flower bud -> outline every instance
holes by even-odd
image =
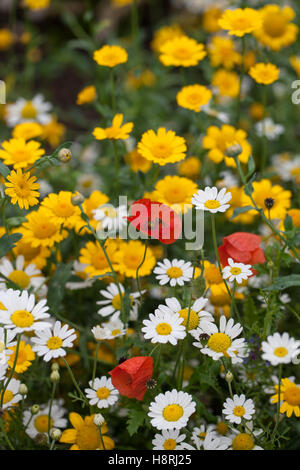
[[[233,158],[238,156],[238,155],[242,153],[242,148],[240,144],[234,144],[236,145],[232,145],[226,149],[226,156],[229,157]]]
[[[62,433],[60,429],[54,428],[50,430],[50,436],[53,440],[58,441],[60,440]]]
[[[58,156],[59,160],[63,163],[67,163],[71,160],[72,156],[71,150],[66,148],[63,148],[59,151]]]
[[[28,391],[28,389],[26,385],[22,383],[21,383],[19,387],[19,388],[18,392],[23,396],[27,395]]]
[[[83,203],[85,199],[83,195],[79,192],[76,192],[71,198],[71,203],[75,206],[77,206]]]
[[[47,439],[47,435],[44,433],[37,433],[35,437],[34,438],[35,443],[38,445],[46,445],[48,441]]]
[[[36,404],[32,406],[31,409],[31,413],[34,415],[38,413],[40,409],[40,408],[38,404]]]
[[[225,381],[226,379],[227,383],[231,383],[233,379],[233,375],[231,371],[228,371],[225,376]]]
[[[59,382],[60,378],[60,375],[58,371],[56,370],[54,370],[50,375],[50,381],[54,383]]]
[[[60,368],[58,363],[57,362],[53,362],[55,363],[52,363],[51,367],[52,371],[58,371],[59,369]]]
[[[95,413],[94,419],[93,421],[96,426],[102,426],[105,422],[105,420],[102,414],[100,413],[96,414]]]

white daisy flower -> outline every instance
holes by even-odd
[[[208,432],[214,432],[213,425],[211,425],[201,424],[200,427],[196,427],[194,428],[192,433],[191,440],[197,445],[196,443],[200,444],[199,443],[198,441],[200,440],[204,441],[205,438]]]
[[[231,187],[238,186],[238,178],[229,171],[222,171],[224,172],[220,172],[220,177],[222,177],[222,179],[218,180],[217,183],[216,183],[219,188],[227,187]]]
[[[256,429],[258,430],[253,429],[253,423],[254,422],[250,421],[245,424],[245,428],[244,432],[240,432],[240,430],[234,429],[231,430],[231,437],[230,435],[231,442],[229,450],[264,450],[263,448],[255,444],[255,437],[259,436],[264,431],[261,429]]]
[[[73,264],[72,273],[72,275],[77,277],[78,278],[82,279],[82,281],[71,281],[66,283],[66,288],[72,290],[77,290],[84,289],[88,288],[92,286],[95,280],[95,279],[92,278],[88,278],[88,277],[84,270],[87,266],[88,265],[78,262],[80,261],[75,260]]]
[[[124,336],[126,333],[126,328],[122,321],[120,319],[118,314],[113,314],[109,321],[106,322],[100,325],[102,326],[99,326],[107,331],[105,332],[109,335],[103,339],[114,339],[117,337]]]
[[[269,362],[274,366],[281,364],[287,364],[292,362],[297,357],[300,352],[300,340],[295,340],[292,336],[291,338],[287,332],[285,332],[281,335],[277,332],[267,337],[267,340],[262,342],[261,347],[263,353],[261,358]]]
[[[265,136],[266,137],[270,140],[275,140],[281,135],[285,132],[285,127],[279,124],[275,124],[274,121],[270,118],[265,118],[265,119],[257,123],[255,127],[257,134],[261,137]]]
[[[208,432],[205,437],[204,439],[198,438],[195,439],[195,443],[197,450],[207,450],[218,451],[227,450],[231,442],[229,438],[225,437],[217,437],[215,433],[213,432]]]
[[[104,204],[91,212],[93,212],[93,218],[101,223],[101,230],[113,231],[116,232],[121,230],[121,228],[127,225],[127,219],[128,213],[126,205],[122,205],[118,207],[114,207],[110,204]]]
[[[44,97],[40,94],[38,94],[30,101],[23,98],[19,98],[14,104],[8,104],[6,107],[6,114],[5,118],[8,126],[13,127],[20,123],[29,122],[37,122],[43,125],[47,125],[51,121],[52,117],[50,112],[53,106],[49,103],[44,101]]]
[[[64,348],[71,348],[76,337],[75,330],[73,329],[69,329],[69,326],[67,325],[62,326],[60,321],[56,321],[52,328],[48,328],[42,331],[36,331],[36,337],[32,338],[32,343],[34,343],[33,350],[47,362],[54,358],[65,356],[66,352]]]
[[[28,291],[25,290],[21,292],[17,290],[9,289],[6,291],[0,291],[0,301],[6,310],[0,310],[0,321],[6,329],[11,329],[15,334],[22,333],[29,331],[36,331],[34,332],[44,330],[52,325],[50,323],[42,320],[50,318],[48,311],[49,307],[46,304],[46,299],[41,300],[37,303],[36,303],[34,294],[29,295]]]
[[[92,192],[92,191],[97,190],[102,182],[100,178],[97,174],[93,173],[86,173],[81,175],[80,175],[77,181],[77,190],[85,196],[89,196]]]
[[[228,263],[229,265],[224,267],[222,270],[223,278],[229,280],[229,282],[233,282],[235,281],[239,284],[240,284],[245,280],[246,280],[253,275],[253,273],[251,269],[251,265],[246,265],[242,263],[240,263],[234,262],[232,258],[228,258]]]
[[[177,429],[173,430],[162,430],[161,434],[155,434],[153,441],[152,439],[153,450],[167,450],[165,451],[173,450],[185,450],[183,449],[193,450],[193,447],[188,444],[183,442],[186,437],[186,434],[180,434],[180,431]]]
[[[183,318],[183,325],[191,335],[196,334],[197,329],[201,327],[201,323],[203,319],[210,321],[214,321],[212,314],[204,310],[203,309],[209,301],[203,297],[196,299],[191,306],[190,312],[188,308],[182,308],[178,300],[174,297],[170,298],[166,298],[165,301],[167,306],[175,313],[179,314],[179,316]],[[187,325],[187,320],[188,322],[188,328]]]
[[[8,367],[8,363],[6,363],[4,364],[0,363],[0,382],[1,382],[6,379],[6,374]]]
[[[231,430],[229,426],[224,419],[224,417],[222,416],[218,416],[217,419],[217,423],[215,424],[210,425],[210,431],[216,432],[215,433],[218,438],[219,437],[229,437],[231,433]]]
[[[16,345],[16,341],[13,341],[15,337],[16,336],[14,332],[10,330],[5,330],[4,328],[0,327],[0,365],[6,366],[8,360],[8,356],[13,353],[13,351],[7,348],[10,348]]]
[[[242,422],[242,418],[246,420],[251,420],[253,415],[255,414],[255,410],[254,403],[252,399],[246,399],[245,394],[238,395],[234,394],[233,399],[227,398],[223,405],[222,413],[225,415],[225,419],[233,423],[239,424]]]
[[[2,408],[5,409],[15,405],[17,403],[22,400],[22,396],[19,392],[19,386],[20,388],[21,381],[14,378],[12,378],[9,383],[4,393],[3,398],[3,404]],[[2,398],[3,391],[0,392],[0,397]]]
[[[117,313],[119,316],[121,313],[121,300],[118,288],[116,284],[110,283],[106,290],[100,290],[100,294],[108,300],[96,301],[97,305],[104,306],[98,310],[98,314],[104,317]],[[130,320],[136,320],[138,311],[138,300],[137,300],[140,296],[140,292],[134,292],[129,295],[130,303],[131,306],[130,311]],[[123,299],[125,290],[122,284],[119,284]],[[146,293],[145,289],[142,293]]]
[[[25,260],[23,255],[18,255],[15,261],[15,265],[7,258],[3,258],[0,265],[0,274],[4,275],[8,279],[16,284],[19,288],[24,289],[28,289],[33,288],[34,291],[38,291],[41,286],[45,284],[45,278],[42,274],[40,270],[36,268],[35,264],[30,264],[25,267]],[[6,280],[0,277],[0,289],[6,289]]]
[[[232,197],[231,193],[227,192],[227,188],[222,188],[219,192],[217,187],[210,187],[206,186],[204,190],[199,190],[193,195],[192,200],[192,204],[195,206],[196,210],[203,210],[211,212],[211,213],[224,212],[231,206],[228,203]]]
[[[174,259],[171,261],[167,259],[164,259],[163,262],[158,262],[153,272],[156,276],[156,278],[159,282],[160,285],[164,285],[168,283],[173,287],[177,285],[183,286],[185,282],[189,282],[193,276],[193,267],[191,263],[183,260]]]
[[[144,334],[145,339],[151,339],[151,343],[163,343],[161,344],[169,343],[173,345],[177,344],[178,340],[183,339],[186,335],[185,326],[184,328],[183,323],[184,319],[177,313],[172,312],[169,308],[163,305],[159,305],[158,309],[156,309],[154,314],[150,314],[148,319],[143,320],[143,324],[145,325],[141,330]]]
[[[95,405],[99,408],[107,408],[112,405],[115,404],[119,397],[119,393],[117,389],[116,390],[112,384],[111,379],[104,376],[100,378],[95,378],[94,381],[92,379],[89,383],[90,388],[86,388],[85,391],[87,398],[91,406]]]
[[[67,419],[63,417],[66,413],[66,409],[62,406],[64,400],[60,399],[58,400],[53,400],[51,409],[50,424],[49,421],[49,411],[50,403],[45,405],[41,405],[38,413],[34,415],[31,420],[32,413],[28,410],[25,410],[23,416],[23,422],[26,432],[33,440],[38,433],[48,435],[48,427],[50,431],[54,428],[65,428],[67,425]],[[26,426],[29,421],[28,427]]]
[[[218,360],[222,357],[230,357],[233,363],[242,362],[246,352],[246,343],[244,338],[235,339],[241,334],[243,327],[238,323],[234,324],[234,320],[231,318],[227,321],[224,315],[220,317],[219,329],[215,323],[204,320],[201,325],[201,330],[198,331],[198,342],[193,343],[193,345],[199,348],[203,354],[205,354],[211,357],[215,360]],[[208,335],[209,337],[207,344],[202,344],[200,336],[203,333]]]
[[[150,403],[148,416],[151,418],[151,425],[159,430],[168,429],[180,429],[186,426],[190,416],[195,412],[196,406],[195,402],[192,400],[192,396],[185,392],[174,389],[171,391],[167,391],[165,394],[161,393],[155,397],[154,401]]]

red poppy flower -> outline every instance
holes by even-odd
[[[260,248],[261,238],[259,235],[252,234],[245,232],[237,232],[235,233],[223,238],[223,245],[218,248],[219,255],[221,264],[224,266],[228,265],[228,258],[232,258],[236,262],[253,265],[266,262],[265,256],[263,250]]]
[[[135,398],[140,401],[142,401],[146,392],[146,382],[153,377],[153,358],[150,356],[140,356],[138,357],[134,357],[125,361],[109,372],[113,386],[118,390],[120,394],[128,397],[129,398]]]
[[[151,238],[159,239],[163,244],[172,244],[181,236],[182,224],[180,216],[169,207],[167,205],[144,198],[134,202],[131,207],[131,216],[127,217],[129,221],[135,228],[137,230]]]

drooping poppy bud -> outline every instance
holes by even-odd
[[[118,390],[120,394],[130,398],[135,398],[140,401],[142,401],[147,390],[147,382],[152,378],[153,372],[153,358],[150,356],[139,356],[128,359],[117,366],[109,372],[113,386]]]

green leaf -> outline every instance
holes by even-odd
[[[254,209],[252,206],[245,206],[243,207],[235,208],[232,216],[231,219],[233,219],[239,215],[243,213],[247,212]]]
[[[251,154],[248,161],[248,173],[246,177],[247,179],[252,176],[252,175],[256,168],[256,165],[254,160]]]
[[[284,220],[284,225],[285,231],[292,231],[294,228],[292,217],[287,213]]]
[[[0,239],[0,258],[1,258],[7,254],[15,245],[17,241],[18,241],[22,238],[22,234],[18,233],[13,233],[15,234],[7,235],[9,234],[4,234]]]
[[[71,275],[72,268],[73,262],[66,264],[62,263],[58,265],[56,270],[54,274],[51,278],[49,283],[48,296],[48,304],[50,308],[55,312],[59,311],[58,310],[64,295],[65,287],[66,282],[70,279]]]
[[[1,162],[0,163],[0,171],[1,175],[5,178],[10,174],[10,169],[6,165]]]
[[[263,289],[264,290],[280,291],[290,287],[300,286],[300,274],[294,274],[292,275],[291,275],[279,278],[275,278],[272,285]]]
[[[127,421],[127,429],[130,435],[132,437],[143,424],[146,416],[145,412],[142,410],[131,409],[130,411],[129,418]]]

